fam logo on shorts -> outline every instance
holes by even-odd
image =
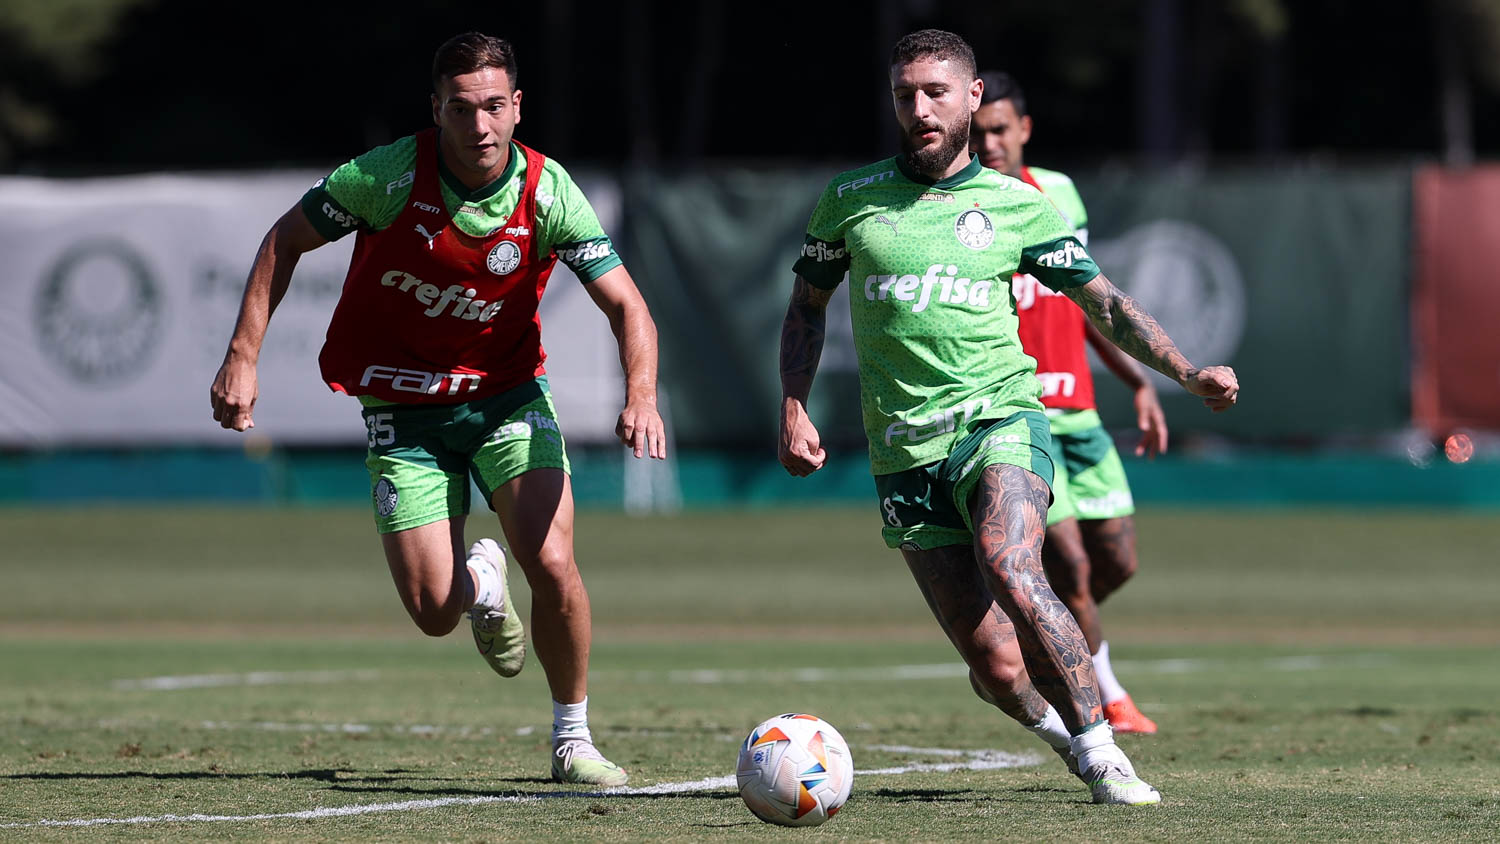
[[[397,508],[399,501],[399,493],[390,478],[382,476],[376,484],[373,494],[377,514],[382,518],[389,518]]]
[[[520,247],[513,240],[502,240],[490,251],[486,261],[487,268],[496,275],[506,275],[515,270],[520,264],[522,255]]]
[[[958,240],[967,247],[976,250],[981,250],[987,247],[993,242],[995,235],[992,221],[982,209],[972,208],[960,213],[955,221],[955,233]]]

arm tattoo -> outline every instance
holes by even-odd
[[[1132,297],[1120,290],[1101,274],[1089,283],[1080,287],[1068,288],[1062,291],[1083,309],[1092,323],[1109,341],[1134,358],[1180,383],[1186,380],[1195,370],[1157,321]]]
[[[819,363],[825,337],[826,311],[832,292],[816,288],[798,276],[795,281],[782,329],[780,352],[780,370],[784,395],[805,399],[809,391]]]
[[[1102,719],[1102,706],[1087,642],[1071,612],[1056,596],[1045,575],[1041,559],[1049,491],[1042,479],[1016,466],[1001,464],[985,468],[970,511],[975,530],[975,556],[998,604],[1012,620],[1027,669],[1038,691],[1055,706],[1071,730],[1092,724]]]

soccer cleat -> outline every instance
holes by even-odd
[[[1115,733],[1155,734],[1158,728],[1156,723],[1139,711],[1131,698],[1128,696],[1104,705],[1104,713]]]
[[[628,781],[628,773],[602,756],[592,743],[585,739],[563,739],[555,741],[552,754],[551,771],[552,779],[557,782],[615,787],[625,785]]]
[[[1130,761],[1114,741],[1112,727],[1103,720],[1070,739],[1070,749],[1076,757],[1078,766],[1083,771],[1081,779],[1089,786],[1094,804],[1137,805],[1160,803],[1161,794],[1137,776]]]
[[[1127,760],[1122,763],[1110,762],[1096,764],[1081,776],[1091,789],[1093,804],[1144,805],[1161,803],[1160,792],[1136,776]]]
[[[471,545],[469,560],[493,567],[502,585],[502,599],[498,607],[475,605],[469,612],[474,641],[480,653],[493,670],[502,677],[514,677],[521,671],[525,663],[526,649],[524,628],[511,600],[504,552],[494,540],[484,538]]]

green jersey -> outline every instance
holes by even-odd
[[[304,195],[301,205],[314,227],[326,240],[336,240],[362,226],[378,232],[393,223],[407,204],[414,181],[417,141],[414,135],[371,150],[337,168]],[[539,255],[550,250],[584,282],[591,282],[622,263],[584,195],[562,166],[548,157],[536,191]],[[450,172],[439,157],[438,166],[444,202],[457,228],[470,236],[485,238],[506,222],[517,205],[525,183],[526,157],[511,143],[509,164],[501,176],[487,186],[471,191]]]
[[[809,285],[833,290],[848,275],[854,341],[860,370],[862,408],[873,473],[881,476],[945,459],[954,444],[978,421],[1004,418],[1020,410],[1042,410],[1034,360],[1021,349],[1010,281],[1015,272],[1031,273],[1053,290],[1085,284],[1100,272],[1052,203],[1033,187],[971,161],[963,171],[936,183],[910,171],[900,156],[835,176],[822,195],[812,215],[802,253],[793,268]]]
[[[1064,173],[1033,166],[1028,166],[1024,175],[1028,175],[1052,202],[1083,244],[1088,245],[1088,219],[1086,209],[1073,181]]]

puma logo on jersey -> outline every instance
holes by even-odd
[[[436,233],[429,233],[423,224],[417,224],[414,229],[427,240],[427,245],[430,250],[434,248],[434,238],[443,231],[441,227]]]
[[[991,305],[989,295],[994,283],[992,280],[975,280],[957,277],[957,266],[931,265],[923,276],[909,275],[869,275],[865,281],[864,291],[868,301],[885,301],[889,298],[901,302],[912,302],[911,312],[919,313],[927,309],[936,290],[936,300],[943,304],[964,305],[975,308],[987,308]]]
[[[900,219],[900,215],[896,215],[895,221],[884,215],[878,215],[874,218],[874,222],[881,223],[888,226],[892,229],[893,235],[899,235],[898,227],[898,223]]]

